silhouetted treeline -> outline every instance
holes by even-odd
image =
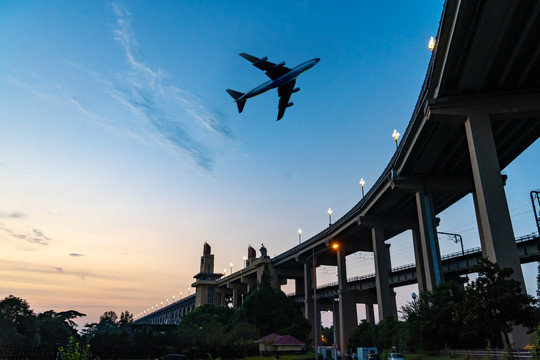
[[[531,343],[538,343],[540,333],[533,333],[539,325],[540,313],[537,306],[538,300],[522,292],[518,282],[510,278],[512,270],[508,268],[502,269],[496,264],[484,259],[482,263],[472,269],[478,273],[478,278],[466,285],[449,282],[438,285],[431,291],[421,293],[417,298],[403,307],[401,311],[405,321],[396,322],[390,317],[384,319],[377,324],[362,323],[352,334],[350,340],[350,347],[377,346],[380,350],[395,347],[412,352],[428,352],[435,353],[446,347],[454,349],[472,349],[499,348],[512,346],[508,335],[516,325],[527,327],[531,333]]]

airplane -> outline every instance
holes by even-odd
[[[277,120],[279,121],[282,118],[287,107],[293,106],[294,102],[288,102],[292,94],[300,90],[297,86],[295,89],[296,78],[302,73],[310,69],[320,61],[320,58],[316,58],[306,61],[299,65],[291,69],[285,66],[285,61],[277,64],[267,61],[267,57],[260,58],[244,53],[238,54],[244,58],[253,63],[254,66],[264,71],[271,80],[245,93],[240,92],[229,89],[226,90],[234,99],[237,104],[239,113],[241,113],[243,109],[247,99],[254,97],[274,88],[278,88],[279,103],[278,108],[279,108]]]

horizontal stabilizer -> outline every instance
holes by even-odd
[[[243,96],[245,94],[243,93],[229,89],[226,89],[227,93],[236,100],[237,100]]]

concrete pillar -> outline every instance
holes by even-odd
[[[335,299],[336,298],[332,298],[333,316],[333,334],[334,336],[333,343],[338,343],[340,338],[340,330],[339,332],[340,324],[340,316],[339,305]]]
[[[508,267],[513,269],[512,278],[520,282],[522,292],[527,293],[518,254],[502,178],[500,172],[500,167],[490,120],[488,114],[483,114],[470,114],[465,122],[465,127],[475,189],[473,196],[481,243],[483,256],[496,263],[502,268]],[[518,326],[513,329],[509,339],[519,347],[527,344],[528,338],[525,327]]]
[[[375,225],[372,229],[372,234],[375,264],[376,284],[377,298],[379,315],[379,319],[382,320],[386,316],[393,316],[397,321],[397,314],[394,313],[393,298],[394,300],[393,292],[390,291],[388,271],[389,264],[388,263],[383,228],[379,225]]]
[[[429,192],[422,188],[415,192],[415,196],[418,216],[418,231],[420,236],[421,252],[423,259],[425,285],[425,289],[430,290],[443,281],[439,247],[434,216],[432,200]]]
[[[416,273],[419,292],[423,292],[428,290],[427,287],[425,276],[424,262],[423,261],[422,247],[420,235],[418,228],[414,227],[412,230],[414,251],[415,255],[416,269]]]
[[[366,322],[374,324],[375,322],[374,308],[374,304],[370,303],[366,303],[365,305],[366,317]]]
[[[396,293],[391,288],[390,292],[391,296],[392,308],[393,317],[397,320],[397,310],[396,297]],[[387,261],[388,267],[388,273],[390,274],[392,270],[391,258],[390,249],[391,245],[389,244],[385,244]]]
[[[257,281],[256,277],[251,276],[249,277],[243,277],[241,280],[241,282],[247,285],[246,292],[248,293],[252,291],[257,285]]]
[[[312,273],[313,271],[312,264],[307,261],[304,265],[304,314],[305,318],[309,321],[312,327],[309,337],[314,340],[314,319],[313,314],[314,316],[313,303],[313,280]]]
[[[494,139],[488,114],[475,114],[469,116],[465,123],[465,127],[475,187],[474,200],[483,255],[493,262],[497,262],[502,268],[509,267],[514,270],[513,277],[522,284],[522,291],[525,292],[525,287],[510,216],[509,212]]]
[[[237,288],[233,288],[233,299],[232,304],[233,302],[233,307],[235,310],[238,306],[238,304],[239,292]]]
[[[337,251],[338,279],[339,311],[339,349],[341,350],[342,354],[347,352],[348,342],[351,332],[358,326],[356,308],[356,304],[354,296],[349,292],[348,288],[346,268],[346,264],[344,244],[341,244]]]
[[[297,295],[301,295],[305,294],[305,289],[304,278],[298,279],[300,278],[296,278],[294,279],[295,283],[295,294]]]

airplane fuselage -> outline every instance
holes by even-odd
[[[285,74],[274,80],[270,80],[260,85],[244,94],[244,95],[236,100],[237,101],[247,100],[247,99],[261,94],[267,91],[281,86],[288,83],[293,80],[297,78],[299,75],[315,66],[320,60],[320,58],[316,58],[307,61],[295,67]]]

